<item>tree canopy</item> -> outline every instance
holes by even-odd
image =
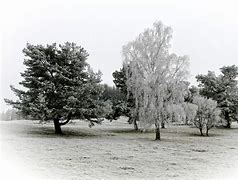
[[[106,110],[105,108],[105,117],[106,119],[110,119],[112,122],[113,118],[114,120],[118,119],[121,115],[124,115],[124,113],[126,110],[125,98],[125,94],[121,92],[119,88],[113,86],[113,87],[110,86],[106,84],[104,84],[102,85],[103,91],[100,96],[100,98],[104,103],[107,108]]]
[[[216,125],[219,119],[220,110],[217,107],[217,102],[209,98],[209,99],[199,96],[195,96],[193,100],[193,102],[197,107],[197,109],[196,118],[193,118],[192,123],[199,129],[202,136],[203,136],[203,129],[206,129],[206,134],[208,137],[208,133],[210,129]]]
[[[188,87],[186,80],[186,76],[188,73],[187,67],[188,67],[188,56],[178,56],[175,54],[169,52],[170,45],[170,41],[172,37],[172,29],[162,24],[162,22],[155,22],[152,28],[146,30],[138,36],[135,40],[130,42],[124,46],[122,51],[124,60],[124,67],[126,71],[126,75],[127,79],[126,83],[128,88],[127,92],[131,92],[135,101],[134,115],[139,117],[140,125],[144,128],[150,127],[154,123],[156,127],[156,139],[160,139],[159,127],[164,118],[164,113],[167,108],[166,107],[170,104],[178,104],[183,102],[184,100],[185,93]]]
[[[23,86],[24,90],[15,88],[11,86],[12,91],[13,91],[19,99],[16,101],[5,99],[6,103],[21,111],[23,115],[30,115],[34,118],[39,119],[44,121],[49,120],[54,120],[54,122],[56,133],[62,133],[60,126],[68,123],[72,116],[79,118],[88,120],[92,124],[99,121],[92,120],[92,118],[100,118],[103,112],[102,104],[99,99],[99,95],[102,89],[99,85],[101,78],[101,72],[94,73],[86,61],[89,55],[85,49],[80,46],[78,46],[74,43],[67,43],[57,46],[56,43],[48,46],[27,44],[26,48],[22,49],[25,56],[24,63],[26,70],[20,75],[24,78],[19,84]]]
[[[124,100],[122,103],[118,104],[119,110],[120,108],[120,113],[117,114],[128,116],[126,117],[129,117],[128,121],[130,124],[133,123],[135,131],[136,130],[138,130],[138,126],[137,124],[138,118],[137,114],[139,113],[133,113],[135,106],[135,100],[131,91],[127,91],[129,90],[127,87],[127,82],[126,69],[127,68],[123,67],[118,71],[114,71],[112,75],[113,75],[114,80],[113,81],[115,85],[120,91],[124,98],[122,99]]]
[[[220,69],[222,74],[218,76],[216,76],[214,72],[210,71],[209,70],[207,75],[198,75],[196,76],[197,80],[199,83],[200,90],[200,94],[205,97],[210,98],[218,102],[218,106],[221,110],[221,117],[225,120],[224,125],[225,126],[229,128],[230,128],[232,120],[233,121],[238,121],[238,82],[236,78],[238,77],[238,67],[234,65],[231,66],[225,66],[221,68]]]

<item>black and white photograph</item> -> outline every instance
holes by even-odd
[[[238,180],[238,174],[238,3],[234,0],[1,0],[0,5],[0,88],[0,179],[7,180],[167,180]]]

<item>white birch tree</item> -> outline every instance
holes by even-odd
[[[175,104],[181,104],[184,100],[184,96],[188,86],[185,80],[188,73],[188,56],[178,56],[175,54],[169,52],[170,45],[170,41],[172,37],[172,29],[164,25],[160,21],[154,23],[152,28],[146,30],[142,33],[133,41],[124,46],[123,47],[122,53],[124,60],[124,67],[126,70],[128,92],[132,92],[133,96],[135,99],[135,113],[138,114],[140,128],[141,127],[145,129],[155,124],[156,134],[155,140],[160,140],[160,126],[167,109],[168,105]]]

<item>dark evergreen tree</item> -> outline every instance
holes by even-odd
[[[113,87],[110,86],[106,84],[102,84],[103,91],[100,98],[101,99],[104,101],[110,100],[114,105],[118,103],[119,101],[123,101],[124,99],[124,94],[120,92],[121,91],[117,88],[113,86]]]
[[[236,78],[238,77],[238,67],[234,65],[230,66],[225,66],[221,68],[220,69],[222,74],[218,76],[216,76],[214,72],[209,71],[207,75],[198,75],[196,76],[197,80],[200,84],[199,83],[200,90],[200,94],[208,98],[212,98],[213,100],[217,101],[218,105],[218,106],[221,110],[221,115],[222,117],[225,121],[225,127],[230,128],[231,126],[231,122],[234,121],[238,121],[238,82]]]
[[[122,68],[118,71],[117,70],[112,74],[114,79],[113,81],[115,85],[120,91],[124,96],[124,100],[126,100],[127,91],[127,87],[126,82],[127,81],[125,68],[124,67]]]
[[[5,99],[5,102],[17,109],[25,116],[29,115],[34,118],[42,120],[42,121],[53,120],[56,134],[62,134],[61,126],[67,124],[72,117],[88,120],[91,125],[101,122],[100,118],[103,113],[102,105],[99,99],[99,95],[102,89],[99,85],[101,78],[101,72],[94,73],[86,61],[89,55],[85,49],[73,43],[66,42],[65,44],[57,46],[56,43],[48,46],[27,44],[26,48],[24,48],[23,52],[25,56],[24,63],[26,70],[21,75],[24,80],[18,83],[24,87],[24,90],[17,89],[11,86],[12,92],[13,90],[19,100],[15,101]]]
[[[138,124],[137,126],[138,117],[138,113],[134,113],[132,112],[135,106],[135,100],[133,97],[132,93],[129,91],[128,90],[126,82],[127,81],[126,72],[124,67],[123,67],[118,71],[116,71],[112,74],[114,79],[113,81],[115,85],[120,91],[123,95],[123,102],[117,105],[118,113],[119,111],[118,115],[124,115],[128,117],[129,117],[128,121],[131,125],[133,122],[134,126],[134,130],[138,130]]]
[[[106,107],[110,106],[110,108],[106,110],[107,112],[105,116],[106,119],[115,120],[121,116],[125,110],[125,105],[124,101],[125,97],[123,93],[121,93],[119,89],[113,86],[113,87],[110,86],[106,84],[102,84],[103,91],[100,97],[100,98],[106,105]]]

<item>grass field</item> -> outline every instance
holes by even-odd
[[[212,129],[210,133],[210,137],[200,137],[198,129],[181,126],[171,126],[161,131],[162,141],[154,141],[154,133],[150,132],[144,133],[134,132],[132,127],[123,118],[119,120],[111,122],[105,121],[102,125],[98,125],[92,128],[88,128],[87,123],[80,121],[76,121],[63,127],[63,132],[67,135],[59,136],[54,134],[53,124],[40,124],[36,121],[0,121],[1,162],[1,168],[4,173],[0,173],[6,179],[10,179],[16,176],[19,180],[27,177],[37,179],[236,179],[238,167],[238,127],[236,122],[231,129]]]

